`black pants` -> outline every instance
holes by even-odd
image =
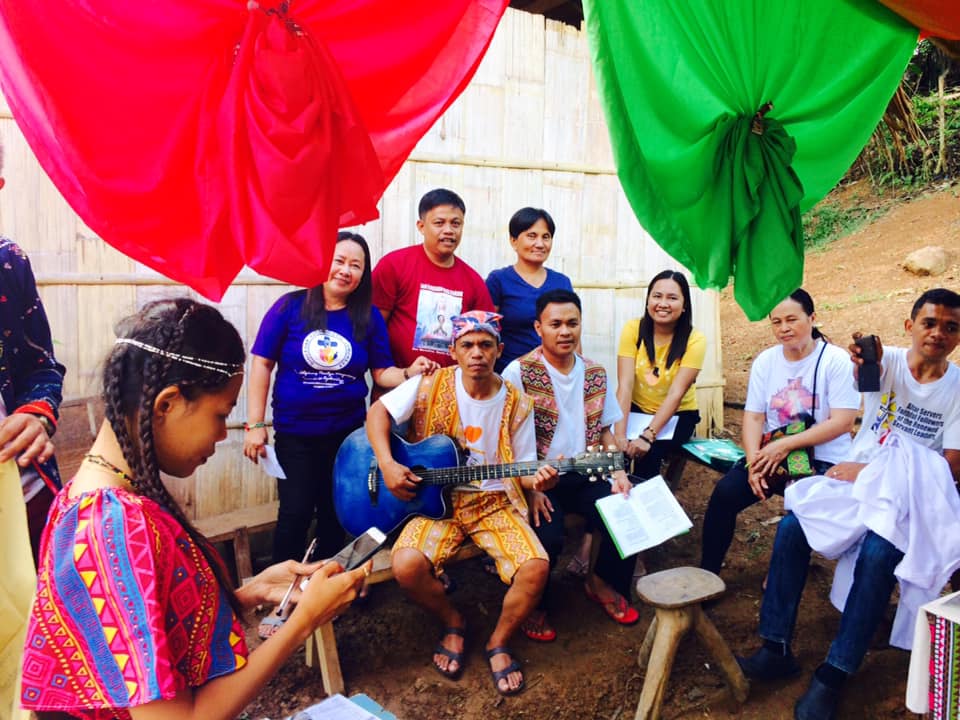
[[[565,473],[559,477],[557,485],[546,493],[554,509],[549,523],[541,515],[539,527],[533,527],[549,556],[551,569],[555,566],[563,547],[565,534],[564,519],[566,513],[576,513],[585,518],[585,529],[592,528],[599,531],[595,539],[600,543],[595,573],[610,584],[619,592],[629,598],[629,583],[632,576],[632,559],[621,560],[615,545],[609,537],[595,505],[596,500],[607,496],[612,491],[609,483],[602,479],[594,481],[578,473]],[[547,607],[550,583],[549,579],[539,606],[542,610]]]
[[[287,478],[277,480],[279,497],[278,521],[274,536],[273,561],[280,562],[289,559],[301,560],[307,545],[307,534],[311,523],[315,517],[317,545],[314,559],[333,557],[344,545],[345,533],[336,516],[332,494],[333,484],[332,473],[335,456],[342,442],[355,428],[343,431],[324,435],[306,436],[277,432],[275,440],[277,456]]]
[[[734,535],[737,515],[743,510],[760,501],[749,486],[748,472],[742,459],[732,467],[718,482],[709,500],[703,522],[701,567],[718,575]],[[818,473],[823,474],[831,467],[832,463],[814,462],[814,466]]]
[[[646,455],[633,461],[632,474],[642,478],[648,479],[660,474],[663,461],[673,451],[678,450],[693,436],[696,426],[700,421],[700,416],[698,410],[677,411],[678,422],[672,438],[667,440],[658,440],[654,442]],[[635,405],[631,405],[631,412],[645,412]]]

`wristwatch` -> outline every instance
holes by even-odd
[[[32,415],[39,420],[49,438],[52,437],[56,431],[56,427],[53,423],[47,416],[43,415],[36,414]]]

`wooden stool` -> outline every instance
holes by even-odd
[[[749,684],[728,646],[711,621],[704,613],[701,606],[701,602],[720,596],[725,590],[725,583],[716,575],[703,569],[691,567],[680,567],[645,576],[638,580],[636,588],[639,598],[655,608],[656,613],[639,651],[638,664],[647,669],[635,720],[652,720],[659,718],[666,687],[679,642],[689,629],[693,628],[725,676],[735,699],[740,703],[745,702],[749,689]]]

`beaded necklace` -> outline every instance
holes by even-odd
[[[133,478],[101,455],[90,453],[84,454],[84,459],[113,473],[128,483],[133,484]]]

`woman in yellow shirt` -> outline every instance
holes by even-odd
[[[617,396],[624,418],[615,425],[615,438],[619,447],[633,462],[632,475],[647,478],[659,474],[662,461],[670,451],[688,441],[700,419],[695,392],[695,381],[703,363],[706,346],[706,336],[692,328],[692,308],[688,280],[679,272],[667,270],[656,275],[649,284],[644,316],[627,322],[621,334],[618,350],[618,383]],[[567,566],[567,573],[584,578],[588,570],[591,542],[591,528],[587,527],[581,544]],[[627,424],[630,411],[653,416],[636,439],[627,440]],[[626,577],[616,579],[610,583],[625,596],[632,586],[628,569]],[[671,438],[656,440],[658,436],[675,414],[678,421]],[[637,557],[634,579],[646,573],[641,555]]]
[[[633,474],[646,479],[659,474],[662,461],[670,451],[688,441],[700,419],[695,392],[695,381],[705,359],[706,337],[692,327],[692,311],[689,284],[684,275],[676,271],[666,270],[654,276],[649,286],[644,317],[629,321],[622,330],[618,350],[618,386],[617,395],[624,417],[615,427],[615,436],[618,444],[633,461]],[[652,415],[638,438],[627,439],[627,422],[630,411]],[[670,439],[657,439],[674,415],[678,421]]]

